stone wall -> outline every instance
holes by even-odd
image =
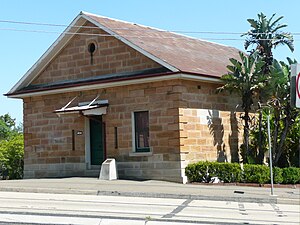
[[[64,176],[70,175],[76,173],[82,174],[82,168],[85,160],[84,155],[84,140],[83,136],[76,136],[76,144],[73,150],[72,141],[72,130],[84,130],[84,118],[77,116],[70,116],[58,117],[53,111],[66,104],[71,99],[72,94],[64,94],[62,95],[52,95],[40,97],[35,97],[25,98],[23,106],[24,114],[24,126],[25,152],[24,161],[25,167],[24,171],[25,177]]]
[[[180,173],[179,134],[179,117],[178,106],[180,93],[178,93],[178,80],[172,81],[150,83],[83,92],[79,93],[70,93],[27,98],[24,101],[25,165],[25,177],[72,176],[89,174],[85,159],[85,137],[84,133],[85,125],[84,117],[77,114],[63,115],[59,118],[53,111],[62,107],[71,99],[75,96],[79,96],[74,103],[90,101],[99,93],[101,93],[100,99],[106,99],[110,102],[107,110],[107,114],[102,116],[106,127],[106,147],[107,157],[113,157],[117,160],[120,177],[144,179],[156,179],[178,181],[182,181]],[[150,139],[151,153],[134,153],[132,147],[132,112],[144,110],[149,111]],[[75,150],[72,144],[72,130],[76,131],[83,131],[83,135],[75,135]],[[115,127],[118,127],[118,148],[115,148]]]
[[[103,117],[106,122],[107,142],[107,149],[108,157],[113,157],[117,159],[121,177],[137,177],[143,179],[148,179],[152,178],[177,181],[181,180],[180,173],[179,136],[179,129],[178,104],[179,94],[176,89],[177,85],[179,81],[176,80],[172,81],[151,83],[140,85],[133,85],[120,88],[116,88],[108,89],[104,98],[109,99],[110,105],[107,114]],[[150,146],[153,153],[145,156],[139,153],[132,155],[132,122],[131,113],[135,111],[142,111],[145,110],[149,111]],[[118,149],[114,149],[114,127],[118,127]]]
[[[188,164],[193,162],[202,161],[237,162],[239,161],[238,148],[239,144],[239,140],[242,140],[242,136],[241,122],[239,118],[240,114],[240,110],[237,107],[239,99],[235,96],[231,96],[225,93],[218,94],[217,89],[220,85],[216,84],[187,81],[182,81],[182,85],[181,89],[182,93],[181,99],[182,103],[179,109],[180,142],[180,146],[182,165],[183,169]]]
[[[97,94],[101,93],[100,99],[105,99],[109,101],[107,112],[103,117],[106,129],[106,146],[107,158],[112,157],[116,159],[121,178],[152,179],[170,180],[180,182],[185,181],[184,168],[189,163],[202,160],[217,161],[238,161],[238,155],[237,151],[241,135],[238,131],[239,124],[238,113],[234,111],[237,103],[237,98],[216,94],[216,89],[219,85],[191,81],[173,80],[164,82],[157,82],[98,90],[28,98],[24,99],[25,153],[25,177],[44,177],[98,175],[99,171],[90,171],[86,164],[85,151],[85,118],[78,114],[65,115],[58,117],[53,111],[62,107],[75,96],[79,96],[74,103],[91,101]],[[149,110],[150,138],[151,153],[134,153],[132,145],[132,112]],[[72,144],[72,131],[83,131],[82,135],[75,135],[75,148]],[[118,130],[118,148],[115,147],[115,126]]]

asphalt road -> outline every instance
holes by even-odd
[[[27,193],[9,192],[0,192],[0,224],[73,224],[80,225],[84,224],[93,225],[106,225],[110,224],[117,225],[124,225],[128,224],[133,225],[164,225],[173,224],[175,225],[196,223],[203,224],[278,224],[282,225],[287,224],[300,224],[299,214],[300,210],[299,205],[280,204],[268,203],[255,203],[237,202],[183,199],[159,198],[149,198],[114,196],[80,195],[62,194]]]

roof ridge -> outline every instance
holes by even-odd
[[[99,17],[101,18],[113,20],[117,22],[120,22],[132,25],[140,26],[141,27],[148,28],[160,31],[167,32],[171,32],[169,31],[158,28],[144,25],[133,22],[131,22],[119,19],[109,17],[96,14],[83,11],[79,12],[83,14],[83,15]]]

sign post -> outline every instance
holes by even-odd
[[[291,67],[291,97],[292,105],[295,105],[296,108],[300,108],[300,64],[292,64]]]
[[[267,117],[267,121],[268,133],[269,151],[269,160],[270,172],[271,188],[271,195],[274,196],[274,192],[273,177],[273,170],[272,165],[273,167],[272,163],[273,165],[272,160],[273,162],[272,153],[271,142],[270,121],[270,112]]]

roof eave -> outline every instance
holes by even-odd
[[[53,88],[47,88],[35,90],[31,90],[20,92],[8,93],[4,95],[11,98],[22,98],[36,96],[40,96],[52,94],[58,94],[62,93],[71,92],[91,90],[105,88],[116,87],[128,85],[140,84],[144,83],[164,81],[168,80],[179,79],[197,81],[211,83],[215,83],[222,84],[222,81],[218,78],[204,75],[185,72],[169,72],[169,73],[150,75],[145,76],[141,77],[114,79],[109,81],[99,82],[94,82],[75,84]]]

